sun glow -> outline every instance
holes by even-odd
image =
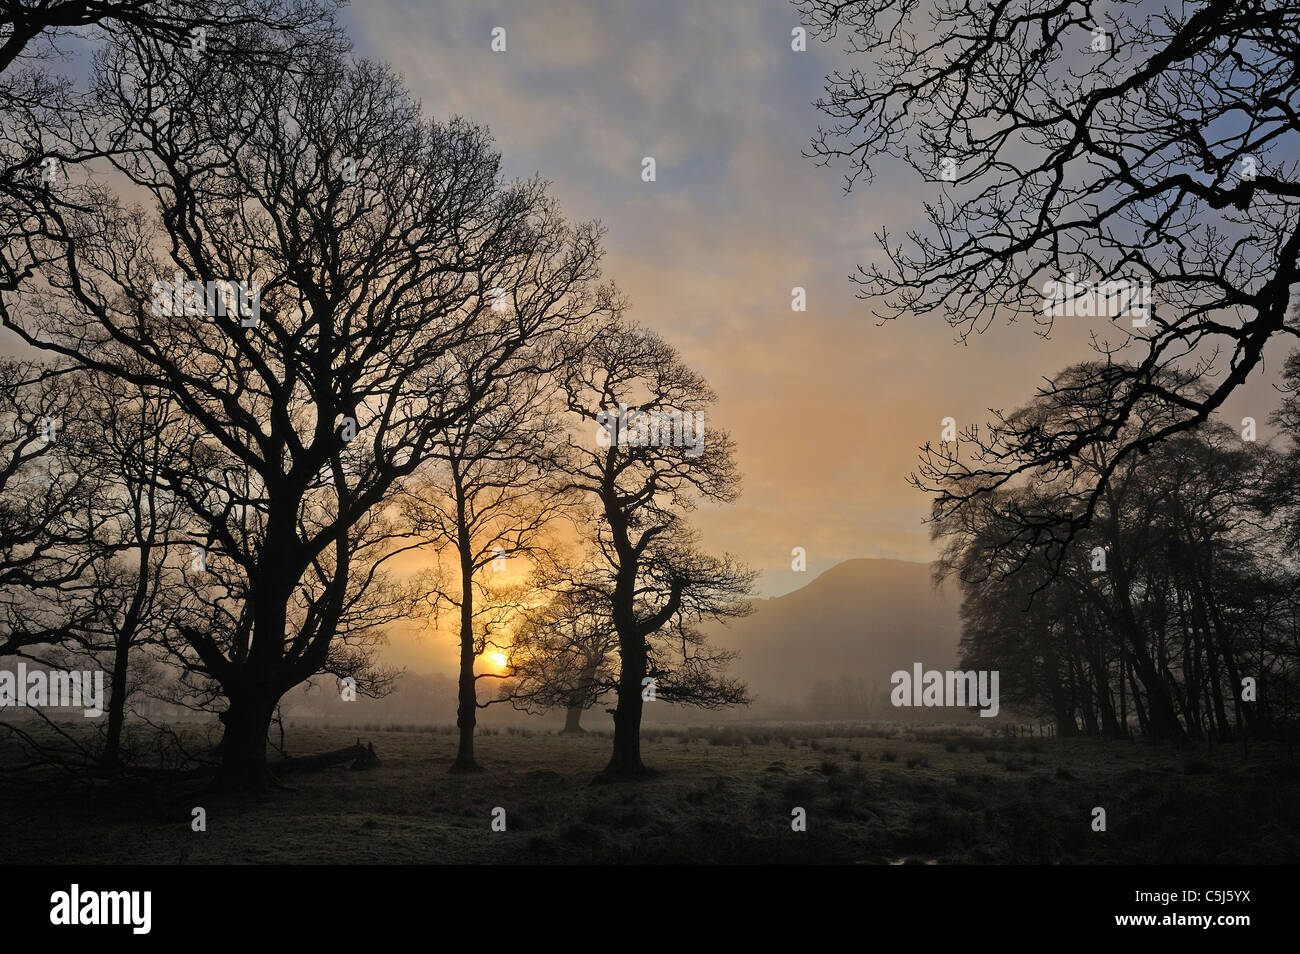
[[[505,654],[497,652],[487,654],[487,660],[494,666],[499,669],[508,669],[509,661]]]

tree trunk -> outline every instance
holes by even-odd
[[[473,578],[474,568],[468,539],[461,539],[461,566],[462,582],[460,642],[460,663],[458,689],[457,725],[459,730],[459,742],[456,758],[450,770],[455,773],[466,773],[482,771],[475,759],[474,744],[477,710],[473,621]]]
[[[611,760],[602,774],[607,778],[639,778],[648,774],[641,758],[639,733],[643,706],[641,682],[647,665],[643,647],[638,637],[635,647],[621,643],[621,669],[617,705],[613,713],[614,725],[614,744]]]
[[[110,693],[108,711],[108,724],[105,745],[101,758],[105,766],[116,767],[121,764],[120,744],[124,721],[128,659],[131,646],[129,639],[119,638],[115,648],[113,669],[110,680]]]
[[[1090,656],[1089,666],[1092,672],[1096,703],[1100,719],[1102,736],[1107,739],[1114,739],[1121,736],[1109,683],[1109,665],[1101,648],[1095,640],[1088,640]]]
[[[1129,675],[1131,692],[1135,713],[1138,719],[1139,733],[1150,736],[1151,728],[1150,720],[1143,703],[1140,683],[1137,677],[1135,664],[1130,660]]]
[[[1267,721],[1259,719],[1253,706],[1243,705],[1240,697],[1241,685],[1241,673],[1234,655],[1231,637],[1212,590],[1207,584],[1204,590],[1204,614],[1210,624],[1206,626],[1207,635],[1212,634],[1222,655],[1224,669],[1227,675],[1234,706],[1235,714],[1239,723],[1244,720],[1247,730],[1261,737],[1267,736]]]
[[[583,734],[584,730],[580,727],[580,720],[585,708],[585,703],[599,667],[600,657],[588,654],[587,662],[579,680],[579,691],[574,704],[570,705],[566,712],[566,720],[563,734]]]
[[[1062,736],[1069,737],[1077,736],[1078,732],[1072,708],[1068,703],[1066,694],[1060,680],[1059,657],[1053,648],[1050,639],[1044,641],[1043,653],[1044,667],[1044,678],[1058,730]]]
[[[222,759],[215,783],[217,789],[227,791],[264,791],[269,781],[266,753],[268,733],[278,699],[271,687],[268,681],[229,693],[230,707],[219,716],[226,727],[221,747]]]
[[[1145,647],[1140,640],[1131,644],[1135,672],[1146,691],[1150,734],[1154,741],[1172,741],[1176,744],[1181,743],[1185,737],[1168,685],[1157,668],[1155,663],[1146,653]]]
[[[1130,733],[1128,715],[1128,690],[1127,686],[1128,670],[1127,656],[1121,648],[1120,657],[1120,667],[1118,683],[1120,702],[1120,714],[1119,723],[1123,738],[1130,738]]]
[[[1109,530],[1112,554],[1109,571],[1114,595],[1114,621],[1129,650],[1133,674],[1147,692],[1148,729],[1153,740],[1170,740],[1179,745],[1185,738],[1168,686],[1151,655],[1146,636],[1133,608],[1131,594],[1133,582],[1123,556],[1123,542],[1115,515],[1118,511],[1113,496],[1107,493],[1112,515]]]
[[[481,771],[481,766],[475,761],[474,742],[476,727],[476,689],[473,672],[473,657],[471,653],[468,676],[463,669],[459,680],[457,720],[459,735],[458,747],[456,757],[451,767],[451,771],[457,773],[465,773]]]
[[[113,769],[121,765],[120,743],[124,722],[128,668],[131,649],[139,627],[142,612],[149,591],[151,547],[143,546],[140,552],[136,582],[130,602],[121,627],[115,631],[114,660],[110,681],[109,716],[105,747],[101,757],[103,764]]]
[[[566,711],[566,718],[565,725],[562,731],[563,734],[583,734],[585,730],[583,730],[580,724],[580,720],[584,709],[579,705],[569,707]]]
[[[253,623],[246,646],[232,648],[231,659],[239,664],[222,682],[229,705],[220,718],[226,727],[221,747],[222,761],[214,784],[219,790],[264,792],[271,779],[267,769],[268,734],[280,697],[299,680],[284,681],[287,674],[283,666],[288,605],[300,575],[301,556],[296,547],[296,529],[291,511],[285,506],[273,507],[268,515],[264,548],[257,569],[253,598]]]

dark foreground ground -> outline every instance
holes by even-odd
[[[1280,746],[1201,747],[1177,753],[1142,743],[960,736],[950,727],[740,725],[723,728],[649,730],[644,746],[645,761],[660,774],[639,783],[591,784],[609,756],[609,735],[564,736],[525,730],[491,730],[478,740],[482,774],[448,775],[455,740],[449,728],[286,729],[286,750],[297,756],[346,747],[359,737],[373,745],[382,765],[362,772],[343,765],[282,775],[282,785],[263,796],[236,798],[205,793],[201,782],[89,781],[42,772],[0,773],[0,841],[9,860],[33,863],[438,863],[727,862],[1159,864],[1209,863],[1275,864],[1300,862],[1300,769]],[[206,809],[207,832],[191,831],[192,808]],[[1092,831],[1093,807],[1106,809],[1107,832]],[[806,809],[807,831],[792,831],[791,811]],[[504,807],[506,831],[492,831],[493,811]],[[0,767],[13,764],[14,751],[3,750]]]

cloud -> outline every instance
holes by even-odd
[[[822,118],[811,103],[820,96],[824,74],[846,62],[838,49],[815,41],[804,54],[790,50],[790,29],[799,21],[788,0],[537,2],[368,2],[352,14],[360,47],[402,69],[415,93],[437,113],[462,112],[491,126],[515,173],[542,172],[570,215],[599,218],[609,230],[606,270],[632,298],[634,319],[663,333],[711,382],[721,397],[712,418],[736,437],[746,490],[737,506],[701,509],[696,516],[708,546],[732,550],[759,567],[788,567],[790,547],[804,545],[816,564],[871,554],[927,560],[934,552],[924,523],[929,500],[906,484],[920,445],[937,438],[940,418],[983,423],[990,407],[1013,407],[1029,399],[1041,379],[1090,354],[1087,322],[1061,325],[1046,342],[1027,325],[996,324],[965,344],[938,318],[911,318],[881,326],[847,279],[856,266],[881,256],[874,236],[886,225],[894,236],[923,224],[924,206],[936,193],[901,162],[877,164],[877,181],[845,196],[840,169],[823,168],[801,155]],[[493,25],[508,28],[508,53],[489,51]],[[798,284],[808,293],[808,311],[791,312],[791,289]],[[656,156],[658,181],[641,182],[640,159]]]

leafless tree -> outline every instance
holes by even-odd
[[[563,570],[559,579],[548,581],[537,589],[551,595],[523,615],[522,623],[514,629],[509,651],[510,679],[502,687],[502,696],[520,711],[542,712],[561,707],[566,712],[565,734],[580,734],[582,713],[617,691],[619,682],[618,655],[618,635],[614,628],[608,601],[601,597],[598,581],[573,580]]]
[[[72,642],[108,671],[107,723],[99,760],[109,768],[123,764],[122,741],[128,700],[162,663],[157,647],[186,594],[182,565],[195,561],[192,545],[177,536],[185,527],[186,513],[175,496],[167,492],[160,475],[186,459],[183,434],[175,404],[167,394],[96,372],[83,374],[87,390],[80,413],[85,434],[70,465],[77,469],[104,475],[95,499],[88,504],[101,516],[95,521],[96,533],[85,544],[93,551],[88,570],[97,611],[75,632]]]
[[[1295,178],[1300,132],[1300,4],[1201,0],[1172,7],[1142,0],[1097,4],[1019,0],[1012,3],[801,0],[803,20],[825,40],[842,39],[856,64],[829,76],[819,106],[832,122],[813,139],[813,156],[845,164],[848,189],[886,162],[907,163],[934,187],[924,226],[898,239],[882,228],[879,237],[886,264],[863,266],[855,277],[883,320],[914,313],[938,313],[964,337],[996,318],[1034,318],[1046,333],[1055,319],[1046,282],[1077,286],[1058,298],[1063,313],[1100,291],[1110,303],[1093,311],[1096,347],[1106,358],[1127,347],[1132,355],[1121,361],[1101,360],[1060,396],[1099,395],[1088,422],[1059,421],[1059,428],[1002,416],[965,440],[926,449],[916,483],[936,495],[940,515],[1042,467],[1064,475],[1094,446],[1115,441],[1140,404],[1156,401],[1169,411],[1163,424],[1122,441],[1071,519],[1071,534],[1088,524],[1110,478],[1134,456],[1205,421],[1259,367],[1268,341],[1297,333],[1292,289],[1300,277],[1300,187]]]
[[[406,505],[406,516],[415,534],[436,549],[450,548],[455,554],[454,585],[435,589],[437,602],[452,607],[458,618],[459,642],[458,710],[459,742],[453,772],[479,771],[473,750],[477,709],[491,703],[478,701],[478,681],[508,679],[510,670],[475,672],[476,662],[491,645],[506,649],[505,632],[518,601],[519,581],[505,588],[499,575],[513,559],[541,565],[549,561],[548,536],[564,509],[560,432],[545,352],[555,353],[541,341],[521,358],[521,367],[501,380],[469,414],[441,434],[431,448],[430,482],[415,485]]]
[[[28,60],[44,59],[65,33],[93,27],[110,31],[131,30],[168,44],[190,46],[200,40],[205,47],[210,41],[214,50],[233,53],[240,48],[231,41],[233,32],[255,24],[293,33],[310,27],[315,34],[341,4],[297,1],[286,3],[281,0],[254,0],[233,5],[199,0],[9,0],[0,3],[0,74]]]
[[[645,773],[640,751],[640,728],[645,698],[711,708],[746,703],[745,687],[721,673],[734,654],[711,648],[695,625],[701,620],[744,616],[754,575],[729,556],[718,558],[702,553],[683,518],[699,501],[731,502],[740,488],[730,436],[722,429],[705,428],[704,414],[715,398],[704,380],[684,364],[674,349],[652,332],[612,322],[583,344],[561,374],[567,403],[575,419],[571,485],[591,502],[595,517],[590,569],[579,576],[583,601],[602,600],[618,638],[619,667],[613,755],[604,773],[610,777],[638,777]]]
[[[39,247],[26,242],[26,235],[61,212],[68,215],[86,199],[79,188],[65,188],[70,174],[77,166],[102,158],[105,141],[96,133],[100,118],[88,93],[50,65],[66,56],[70,37],[99,46],[106,37],[134,34],[220,61],[235,69],[257,68],[272,60],[283,64],[287,55],[313,48],[342,50],[346,42],[334,19],[340,5],[334,0],[255,0],[235,5],[204,0],[6,0],[0,4],[0,289],[13,289],[40,269]]]
[[[94,420],[98,398],[86,373],[72,368],[5,360],[0,363],[0,657],[29,661],[44,669],[63,669],[76,659],[88,659],[98,668],[92,635],[104,625],[115,553],[103,542],[116,533],[115,506],[106,503],[112,494],[111,463],[102,455],[90,452],[101,439]],[[20,740],[32,757],[26,765],[71,764],[90,767],[97,758],[92,742],[62,733],[53,749],[1,714],[3,728]]]
[[[77,412],[85,397],[85,375],[30,362],[0,361],[0,656],[16,655],[32,647],[59,643],[81,631],[97,614],[91,572],[100,555],[89,545],[105,518],[94,505],[105,481],[101,469],[73,466],[78,454],[71,448],[86,437]]]
[[[935,536],[945,544],[935,575],[957,577],[963,590],[963,666],[1002,669],[1008,704],[1051,713],[1063,734],[1127,735],[1130,711],[1148,737],[1176,742],[1212,733],[1223,739],[1240,729],[1263,735],[1272,707],[1261,697],[1242,700],[1242,677],[1286,684],[1292,664],[1287,651],[1271,654],[1260,649],[1263,634],[1295,627],[1276,604],[1275,593],[1294,586],[1294,569],[1275,552],[1273,524],[1286,517],[1261,489],[1277,455],[1217,422],[1174,437],[1112,469],[1091,524],[1072,537],[1045,535],[1053,519],[1063,527],[1120,445],[1165,425],[1171,411],[1155,398],[1139,404],[1115,442],[1087,449],[1070,476],[1055,475],[1048,469],[1032,473],[1022,485],[985,493],[934,523]],[[1038,398],[1014,417],[1082,419],[1090,413],[1094,402],[1058,396],[1092,377],[1087,365],[1069,369],[1057,378],[1058,393]],[[1025,532],[1030,523],[1044,531],[1036,536]]]

